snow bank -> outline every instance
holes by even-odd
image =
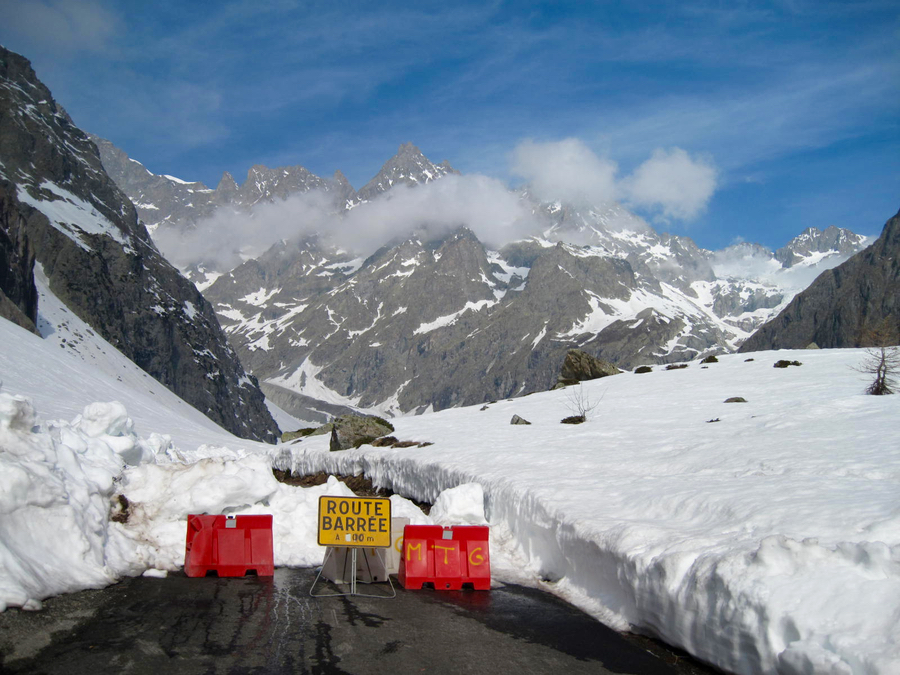
[[[282,484],[273,477],[271,461],[264,453],[236,458],[228,450],[212,446],[183,453],[166,438],[141,439],[133,431],[134,424],[121,402],[91,403],[71,422],[39,422],[30,399],[0,392],[0,612],[11,606],[39,609],[43,598],[62,593],[106,586],[123,577],[139,575],[164,576],[183,567],[187,514],[273,514],[274,561],[277,566],[313,566],[321,564],[325,549],[317,545],[317,502],[321,495],[352,496],[351,490],[332,476],[325,485],[306,489]],[[409,517],[414,524],[432,522],[410,501],[395,495],[392,499],[393,514]],[[462,513],[474,511],[459,495],[449,501]],[[207,457],[188,462],[183,458],[206,453]]]
[[[0,393],[0,557],[0,610],[12,605],[33,609],[40,607],[39,599],[64,592],[105,586],[115,579],[115,572],[106,564],[107,522],[110,498],[114,491],[114,479],[121,471],[125,461],[116,450],[133,451],[135,444],[117,425],[103,427],[99,414],[84,422],[92,433],[88,435],[80,429],[81,421],[70,425],[58,422],[38,428],[32,403],[24,397]],[[118,421],[111,414],[106,421]]]
[[[446,526],[463,525],[488,525],[484,512],[484,495],[482,486],[477,483],[467,483],[443,491],[434,502],[429,514],[435,523]]]

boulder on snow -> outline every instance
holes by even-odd
[[[518,415],[513,415],[510,424],[513,425],[530,425],[531,423]]]
[[[567,353],[556,384],[554,389],[590,380],[617,374],[621,372],[617,367],[610,363],[594,357],[580,350],[570,349]]]
[[[331,432],[330,451],[344,450],[358,447],[394,432],[394,427],[384,419],[376,416],[367,416],[345,415],[338,418],[316,430],[315,435]]]

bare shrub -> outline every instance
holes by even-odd
[[[566,407],[572,414],[571,418],[565,419],[580,418],[582,422],[587,421],[602,400],[603,396],[595,402],[591,400],[589,395],[584,390],[583,385],[579,384],[577,388],[573,387],[568,389],[566,399]],[[576,423],[574,422],[564,422],[565,423]]]

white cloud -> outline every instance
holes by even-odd
[[[414,230],[425,229],[430,235],[441,236],[461,226],[469,227],[486,245],[499,246],[512,240],[536,233],[540,231],[528,208],[500,181],[480,175],[465,176],[449,175],[440,180],[413,188],[398,186],[378,199],[354,209],[338,223],[334,231],[341,245],[353,249],[371,252],[393,238],[406,236]]]
[[[242,261],[259,255],[279,240],[317,233],[340,247],[365,256],[393,240],[414,235],[439,238],[462,226],[470,229],[490,248],[539,233],[547,225],[531,212],[531,206],[499,180],[476,174],[472,175],[448,175],[439,180],[414,187],[398,185],[376,199],[339,214],[329,195],[315,191],[255,207],[252,214],[222,210],[184,234],[171,231],[156,232],[155,238],[163,252],[180,268],[199,261],[215,264],[218,270],[231,269]],[[716,186],[716,170],[710,161],[693,158],[682,149],[657,150],[633,175],[617,182],[615,162],[595,155],[581,140],[570,138],[559,142],[537,143],[531,140],[520,143],[513,154],[516,172],[528,179],[532,192],[543,201],[559,200],[578,205],[599,206],[621,200],[669,218],[692,219],[705,207]]]
[[[182,268],[197,262],[212,264],[219,270],[230,270],[245,260],[259,256],[278,241],[305,234],[328,231],[328,226],[334,219],[330,197],[323,192],[314,191],[256,206],[251,214],[220,208],[212,217],[202,220],[191,230],[160,229],[154,235],[154,241],[166,257],[175,265]]]
[[[808,287],[820,274],[841,264],[849,258],[851,254],[831,255],[819,260],[813,265],[798,265],[788,268],[783,268],[767,249],[754,245],[738,244],[728,248],[714,252],[709,261],[717,277],[722,278],[733,278],[756,281],[777,286],[790,292],[797,293]]]
[[[246,260],[259,255],[280,240],[317,233],[338,246],[362,255],[368,255],[395,238],[408,236],[416,232],[436,239],[462,226],[469,227],[485,245],[498,247],[513,240],[538,233],[540,228],[525,204],[500,181],[480,175],[466,176],[449,175],[438,181],[412,188],[400,185],[374,200],[360,205],[346,213],[337,214],[330,194],[314,191],[255,206],[252,214],[222,209],[189,231],[158,230],[153,237],[161,250],[175,265],[182,268],[196,262],[212,263],[219,270],[229,270]]]
[[[617,164],[611,160],[599,157],[577,138],[569,138],[561,141],[539,143],[529,140],[519,143],[513,152],[512,173],[526,179],[535,195],[543,201],[561,200],[568,203],[597,205],[616,200],[616,180]]]
[[[558,142],[537,143],[528,139],[517,145],[512,156],[512,172],[527,180],[533,193],[543,201],[561,200],[568,203],[598,205],[615,201],[623,201],[636,208],[667,219],[690,220],[695,218],[705,209],[717,186],[718,171],[711,160],[703,157],[693,157],[683,149],[675,147],[667,150],[659,148],[629,176],[620,180],[616,179],[617,165],[611,159],[600,157],[579,139],[569,138]]]
[[[696,218],[706,207],[716,188],[718,172],[710,160],[700,157],[692,157],[684,150],[676,147],[668,150],[656,149],[650,158],[640,165],[621,185],[623,198],[634,206],[659,212],[665,218],[688,220]]]

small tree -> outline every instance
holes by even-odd
[[[897,388],[896,378],[900,372],[900,346],[892,345],[893,332],[885,319],[879,327],[865,331],[862,342],[873,345],[866,350],[866,357],[858,369],[862,373],[874,376],[874,379],[866,389],[866,393],[872,395],[886,395],[893,394]]]
[[[580,418],[580,422],[587,421],[588,418],[598,406],[603,397],[602,394],[599,401],[593,402],[584,390],[583,386],[580,382],[577,389],[573,388],[568,389],[566,397],[566,407],[573,414],[572,418],[565,418],[574,422],[574,418]]]
[[[866,389],[866,394],[877,395],[887,395],[895,393],[897,386],[896,377],[900,370],[900,347],[894,346],[881,346],[867,349],[867,354],[860,368],[860,372],[873,375],[874,379]]]

